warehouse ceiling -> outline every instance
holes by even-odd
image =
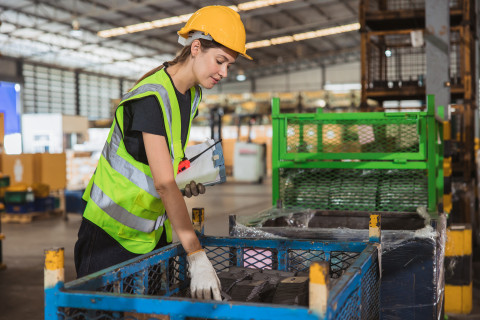
[[[239,58],[229,77],[229,81],[235,81],[236,73],[244,73],[253,78],[351,61],[360,61],[360,38],[358,30],[358,0],[284,0],[272,6],[273,0],[251,1],[141,0],[0,0],[0,55],[21,58],[25,61],[60,66],[65,68],[133,79],[166,60],[170,60],[181,47],[177,42],[177,32],[189,14],[206,5],[218,5],[235,6],[244,21],[247,33],[247,44],[252,47],[262,44],[274,45],[252,48],[246,51],[254,58],[253,62]],[[115,36],[105,37],[98,35],[101,30],[108,34]],[[346,30],[337,27],[350,25]]]

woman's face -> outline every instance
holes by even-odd
[[[199,50],[195,57],[195,63],[193,68],[197,83],[207,89],[213,88],[219,81],[227,76],[229,67],[234,64],[238,54],[231,50],[223,47],[221,48],[214,48]]]

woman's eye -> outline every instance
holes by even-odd
[[[221,65],[223,63],[217,60],[217,64]]]

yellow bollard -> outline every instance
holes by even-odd
[[[329,290],[328,291],[329,279],[329,263],[326,261],[318,261],[314,262],[310,265],[309,278],[310,276],[309,289],[309,308],[316,312],[322,317],[325,315],[327,309],[327,305]]]
[[[369,238],[370,242],[380,242],[381,236],[381,218],[380,214],[370,214],[369,227]]]
[[[64,248],[57,248],[55,249],[49,249],[45,250],[45,255],[44,278],[44,288],[47,289],[53,288],[60,282],[64,282]]]
[[[204,208],[192,208],[192,221],[194,229],[194,230],[203,235],[204,233],[204,221],[205,213]]]
[[[44,273],[44,315],[45,319],[58,319],[57,310],[57,301],[54,294],[59,291],[63,287],[64,281],[64,248],[57,248],[55,249],[49,249],[44,251],[45,256]]]
[[[472,230],[470,226],[466,224],[464,225],[453,225],[447,229],[447,237],[445,251],[445,261],[444,265],[445,271],[445,312],[450,313],[469,314],[472,310]]]

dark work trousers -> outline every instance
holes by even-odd
[[[75,267],[77,274],[77,278],[79,278],[133,258],[140,255],[131,252],[122,247],[119,243],[98,226],[83,217],[78,234],[78,239],[75,245],[74,252]],[[166,234],[164,231],[155,249],[160,248],[169,244],[166,240]]]

